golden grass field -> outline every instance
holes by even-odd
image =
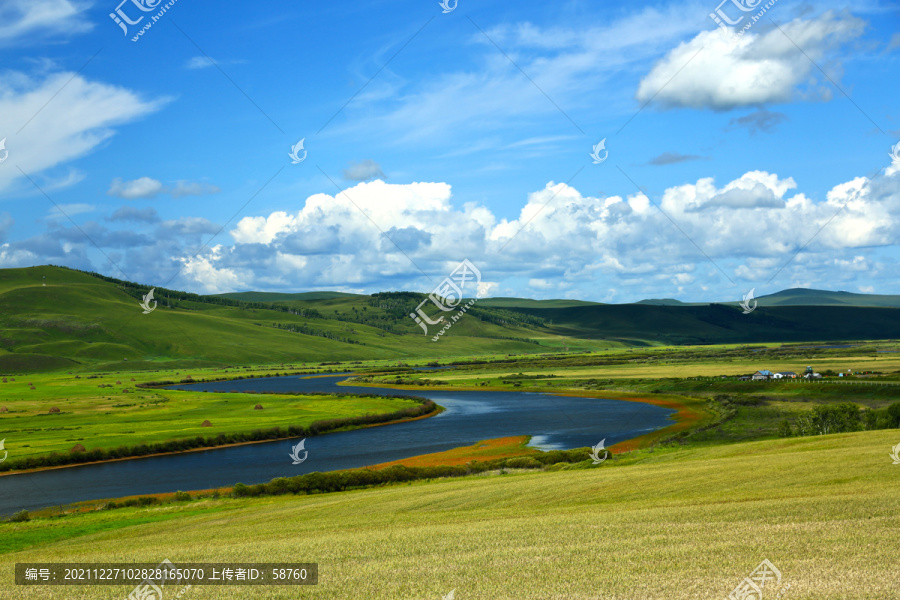
[[[488,475],[323,495],[193,501],[139,509],[131,508],[0,525],[0,599],[123,599],[132,587],[13,587],[12,566],[17,562],[203,562],[318,562],[320,583],[314,587],[192,587],[182,600],[266,598],[441,599],[454,588],[456,600],[482,599],[549,600],[688,600],[725,598],[766,557],[783,572],[782,588],[766,588],[764,597],[792,600],[888,600],[900,597],[900,493],[900,465],[893,465],[889,453],[900,433],[890,430],[745,443],[714,447],[639,451],[592,468]]]

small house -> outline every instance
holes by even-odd
[[[751,378],[753,380],[767,380],[773,376],[772,372],[768,370],[760,370],[753,374]]]
[[[773,379],[793,379],[797,377],[797,374],[794,372],[778,372],[773,375]]]

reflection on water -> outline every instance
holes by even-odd
[[[238,482],[250,484],[312,472],[356,468],[471,445],[481,440],[520,435],[532,436],[532,446],[542,449],[564,449],[593,446],[605,437],[607,446],[668,425],[673,410],[636,402],[518,392],[404,390],[337,385],[347,374],[324,377],[275,377],[227,382],[174,385],[169,388],[200,391],[337,392],[428,397],[447,409],[437,417],[306,438],[307,461],[294,466],[288,454],[299,439],[267,442],[170,455],[74,467],[0,477],[0,514],[94,499],[231,486]]]

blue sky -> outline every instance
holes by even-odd
[[[134,42],[133,38],[166,1],[8,0],[0,8],[0,133],[9,156],[0,164],[0,268],[56,263],[158,286],[208,293],[249,290],[298,291],[329,289],[367,293],[395,289],[427,292],[466,257],[480,267],[485,294],[543,298],[566,297],[615,302],[670,296],[687,301],[738,299],[752,287],[758,296],[792,286],[900,294],[897,239],[900,232],[900,168],[890,155],[900,140],[900,9],[890,2],[808,3],[778,0],[739,38],[714,24],[715,2],[506,2],[462,0],[448,13],[435,1],[289,2],[176,1]],[[767,2],[731,0],[717,8],[743,28]],[[125,34],[108,15],[118,9],[136,23]],[[307,155],[298,165],[287,154],[301,138]],[[606,160],[594,165],[591,148],[605,138]]]

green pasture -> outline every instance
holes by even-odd
[[[105,449],[226,433],[235,433],[293,425],[306,426],[319,420],[388,413],[416,405],[414,400],[389,398],[321,395],[315,396],[201,392],[136,388],[137,383],[158,380],[180,381],[188,375],[198,380],[241,375],[245,377],[272,375],[278,367],[252,369],[206,370],[116,373],[99,375],[49,374],[9,377],[0,389],[0,424],[0,439],[5,438],[5,446],[11,460],[46,455],[52,452],[67,453],[78,443],[88,450],[95,448]],[[254,410],[257,404],[263,405],[263,410]],[[201,426],[208,419],[210,427]],[[60,412],[49,412],[56,407]]]
[[[900,582],[897,578],[896,533],[900,523],[900,465],[891,464],[890,447],[900,442],[897,431],[876,431],[697,448],[646,450],[587,469],[552,472],[515,472],[321,495],[188,501],[176,504],[69,515],[0,525],[0,597],[14,599],[111,599],[125,597],[132,587],[13,586],[13,564],[17,562],[205,562],[318,562],[320,583],[313,588],[193,586],[184,597],[198,600],[241,598],[349,598],[439,600],[455,589],[455,599],[532,600],[689,600],[726,597],[765,558],[782,572],[781,586],[766,587],[766,596],[797,600],[883,600],[900,596]]]

